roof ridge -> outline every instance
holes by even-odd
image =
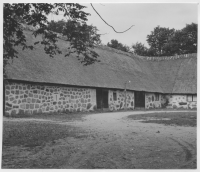
[[[184,54],[180,55],[168,56],[163,56],[159,57],[155,56],[150,57],[148,56],[142,56],[132,53],[126,52],[113,48],[109,47],[105,45],[95,45],[95,47],[100,48],[104,50],[113,51],[118,54],[120,54],[128,56],[132,58],[138,58],[143,60],[152,61],[159,61],[170,60],[174,60],[178,59],[185,58],[197,57],[197,53]],[[36,27],[29,25],[21,23],[22,28],[25,30],[32,31],[34,31],[39,28],[36,25]],[[60,33],[54,32],[54,33],[58,35],[57,36],[58,38],[66,41],[66,39],[67,37]]]
[[[170,56],[165,56],[157,57],[153,56],[155,57],[141,56],[141,57],[146,60],[151,61],[160,61],[169,60],[173,60],[185,58],[193,58],[197,57],[197,53],[188,53],[190,54],[185,54]]]
[[[149,57],[151,56],[141,56],[139,55],[126,52],[113,48],[103,45],[97,45],[99,46],[95,46],[104,50],[113,51],[116,53],[126,55],[130,57],[134,57],[145,60],[150,61],[158,61],[169,60],[173,60],[177,59],[186,58],[197,57],[197,53],[193,53],[185,54],[170,56],[160,56],[162,57],[153,56]]]

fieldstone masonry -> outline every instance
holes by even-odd
[[[161,108],[161,96],[159,93],[158,97],[158,100],[156,100],[156,97],[154,93],[146,93],[145,96],[145,107],[146,109]]]
[[[40,113],[63,112],[91,111],[96,109],[96,89],[84,88],[76,88],[60,86],[47,86],[36,84],[30,84],[11,82],[7,82],[5,85],[5,116],[11,116],[19,114],[24,114],[28,115]],[[182,108],[189,109],[197,108],[197,101],[187,101],[187,95],[170,95],[160,94],[156,101],[156,95],[153,93],[145,93],[145,109],[156,108]],[[124,109],[125,105],[125,92],[117,90],[118,91],[109,90],[108,99],[109,108],[111,111],[116,110]],[[134,91],[127,91],[127,109],[134,109]]]
[[[125,105],[125,92],[123,91],[115,91],[109,90],[109,109],[113,111],[113,110],[117,110],[124,109]],[[127,91],[126,95],[127,99],[127,109],[134,109],[134,92]],[[118,99],[114,100],[113,96],[113,92],[116,92],[116,98]]]
[[[165,97],[167,98],[167,99],[169,103],[168,102],[167,108],[174,108],[172,109],[179,108],[189,109],[193,109],[197,108],[197,102],[191,101],[191,102],[187,100],[187,95],[169,95]]]
[[[80,88],[63,87],[53,86],[43,86],[34,84],[8,83],[5,86],[5,115],[9,116],[19,114],[35,114],[40,113],[61,112],[65,112],[86,111],[90,111],[96,108],[96,89]]]
[[[175,95],[159,94],[159,99],[160,100],[156,101],[154,93],[146,93],[145,96],[145,105],[146,109],[155,108],[163,108],[180,109],[193,109],[197,108],[197,102],[195,101],[188,101],[187,99],[187,95]]]

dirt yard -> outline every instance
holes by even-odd
[[[3,135],[2,168],[52,168],[75,169],[99,169],[97,168],[115,169],[179,169],[183,168],[192,169],[196,168],[196,142],[197,138],[196,135],[197,131],[196,126],[186,126],[168,125],[152,123],[145,123],[138,120],[131,119],[130,115],[146,114],[151,113],[160,113],[151,111],[139,112],[134,111],[132,112],[121,112],[105,113],[84,115],[83,118],[77,118],[69,121],[64,118],[8,118],[4,118],[3,127]],[[174,114],[171,110],[168,114]],[[187,114],[196,113],[194,111]]]

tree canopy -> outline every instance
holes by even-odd
[[[147,42],[154,52],[155,55],[158,56],[162,56],[160,55],[164,54],[164,49],[165,45],[168,41],[168,40],[174,33],[174,29],[165,28],[163,27],[157,26],[151,33],[150,35],[147,35]]]
[[[112,39],[110,43],[108,41],[107,46],[113,48],[126,52],[130,52],[130,48],[128,46],[124,45],[123,44],[118,42],[117,40],[113,39]]]
[[[197,24],[193,23],[191,24],[187,24],[183,29],[179,30],[171,29],[158,26],[152,31],[150,35],[147,35],[147,42],[149,46],[149,48],[145,47],[144,44],[137,42],[138,43],[132,45],[133,51],[136,54],[144,56],[170,56],[182,54],[195,53],[197,52]]]
[[[53,31],[58,31],[67,37],[67,38],[70,43],[71,47],[78,55],[82,54],[84,58],[78,59],[86,65],[93,63],[97,60],[98,53],[97,55],[93,50],[95,42],[97,45],[100,41],[100,35],[96,34],[97,28],[92,26],[87,26],[86,22],[87,18],[90,14],[83,11],[86,7],[76,3],[56,3],[52,4],[46,3],[14,3],[10,4],[6,3],[3,6],[3,51],[4,67],[10,58],[18,57],[18,52],[15,50],[15,46],[20,46],[24,49],[33,49],[34,45],[40,44],[44,47],[44,51],[51,57],[58,53],[62,53],[56,43],[58,40],[57,34]],[[41,41],[36,42],[32,45],[27,45],[26,39],[23,30],[22,23],[37,28],[33,31],[33,35],[35,36],[42,34],[43,36]],[[65,23],[61,22],[57,22],[56,24],[59,29],[53,28],[53,23],[50,28],[50,23],[47,16],[51,14],[58,15],[62,13],[64,17],[68,17],[69,21]],[[65,27],[61,30],[58,25],[64,25],[70,27]],[[72,53],[70,50],[68,54]]]
[[[97,28],[86,23],[87,19],[90,14],[83,11],[86,7],[77,3],[11,3],[13,4],[5,3],[3,5],[3,51],[4,69],[9,59],[18,58],[18,53],[14,47],[19,46],[23,49],[28,49],[32,50],[37,43],[44,47],[45,53],[52,57],[57,54],[61,54],[62,53],[56,43],[58,40],[58,33],[66,37],[70,44],[68,48],[68,53],[64,55],[67,56],[72,53],[76,53],[78,58],[84,65],[88,65],[98,61],[98,54],[93,50],[95,45],[101,44],[100,34],[97,34]],[[107,43],[107,46],[127,52],[132,52],[131,48],[135,54],[146,56],[169,56],[178,54],[197,53],[197,24],[193,23],[192,24],[188,24],[183,29],[179,30],[171,29],[158,26],[147,36],[147,43],[149,44],[149,48],[145,47],[145,45],[138,42],[130,47],[121,43],[114,39]],[[33,45],[28,45],[23,30],[23,25],[33,26],[35,29],[32,34],[36,37],[42,34],[42,40],[33,43]],[[53,21],[48,21],[48,16],[52,14],[55,15],[62,15],[67,18],[67,20]]]
[[[48,29],[52,31],[57,33],[61,33],[62,35],[66,36],[71,45],[71,47],[68,47],[69,53],[65,55],[67,56],[71,53],[77,52],[77,58],[83,63],[86,65],[88,65],[94,63],[94,62],[99,60],[97,60],[98,54],[94,51],[91,49],[94,48],[94,45],[99,45],[101,42],[100,38],[100,34],[97,34],[98,29],[94,26],[90,25],[88,25],[84,22],[82,23],[71,20],[63,21],[65,20],[61,20],[56,22],[55,21],[51,21],[48,25]],[[84,55],[84,62],[80,57],[79,55]]]

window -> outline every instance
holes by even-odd
[[[192,101],[192,95],[188,95],[187,97],[187,101]]]
[[[113,92],[113,101],[117,101],[117,93],[115,92]]]
[[[193,95],[193,101],[196,102],[197,100],[197,96],[195,95]]]
[[[159,101],[159,94],[157,93],[155,93],[155,101]]]
[[[187,101],[192,102],[196,102],[197,100],[197,95],[188,95],[187,97]]]
[[[53,94],[53,101],[55,101],[55,102],[59,100],[60,97],[59,94]]]

